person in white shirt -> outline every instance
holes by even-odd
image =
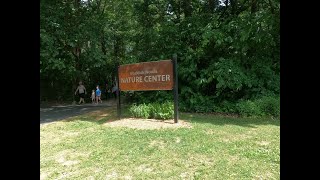
[[[82,80],[81,82],[80,80],[79,85],[76,90],[75,92],[75,96],[77,92],[78,91],[80,99],[78,104],[81,104],[81,102],[85,103],[84,98],[85,98],[85,94],[87,94],[85,86],[82,84]]]

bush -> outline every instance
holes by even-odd
[[[139,105],[133,104],[129,109],[129,110],[134,117],[147,118],[151,117],[150,112],[150,108],[151,110],[150,106],[149,106],[145,104],[141,104]]]
[[[179,105],[179,109],[180,111],[189,112],[196,112],[203,113],[212,112],[214,107],[214,102],[212,97],[208,96],[204,96],[199,93],[194,93],[190,95],[184,94],[179,97],[180,100]]]
[[[136,102],[138,104],[143,104],[143,103],[147,104],[155,102],[155,101],[159,102],[163,102],[170,101],[172,98],[173,100],[173,95],[171,91],[134,91],[131,96],[131,98],[132,102]]]
[[[159,103],[154,103],[142,104],[138,105],[134,104],[129,108],[129,110],[134,117],[145,118],[165,119],[172,119],[174,115],[174,107],[172,102],[167,101],[167,102],[161,104]]]
[[[222,113],[220,112],[229,113],[234,113],[238,111],[236,111],[237,109],[236,104],[232,102],[226,101],[221,102],[223,103],[217,104],[215,105],[213,109],[214,109],[214,112],[217,112]]]
[[[174,114],[174,107],[172,102],[166,102],[162,104],[156,103],[149,104],[151,107],[151,114],[152,118],[159,119],[169,119],[173,118]]]
[[[259,99],[259,105],[261,110],[267,115],[273,116],[275,117],[279,117],[280,115],[280,97],[274,97],[266,96]]]
[[[266,116],[264,115],[278,117],[280,116],[280,98],[276,96],[263,96],[258,99],[252,100],[243,101],[239,101],[236,106],[237,107],[237,111],[240,115],[247,116]]]
[[[257,102],[249,100],[245,101],[241,101],[236,105],[238,113],[243,116],[260,116],[265,114],[261,111],[261,110],[259,106],[258,104],[257,106]]]

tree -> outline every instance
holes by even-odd
[[[280,63],[280,2],[276,0],[257,1],[253,0],[209,0],[205,1],[191,0],[171,0],[167,1],[143,0],[116,1],[96,0],[86,1],[56,0],[52,1],[40,1],[40,18],[41,22],[40,31],[40,72],[42,79],[49,84],[59,84],[56,82],[65,82],[75,85],[78,79],[84,79],[93,85],[107,79],[113,79],[118,64],[124,64],[165,59],[171,58],[173,53],[178,53],[178,70],[180,94],[182,107],[186,110],[195,110],[200,107],[207,107],[227,101],[234,103],[240,100],[254,98],[270,94],[279,95]],[[173,95],[169,92],[138,92],[135,97],[143,101],[152,101],[158,98],[169,99]],[[71,88],[60,94],[71,94]],[[209,107],[207,111],[214,111]]]

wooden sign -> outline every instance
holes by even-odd
[[[172,90],[174,85],[173,68],[173,64],[171,60],[164,60],[160,61],[146,62],[141,63],[124,65],[120,66],[118,70],[119,74],[119,85],[120,91],[134,91],[157,90]]]

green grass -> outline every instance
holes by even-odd
[[[279,120],[256,118],[237,118],[209,115],[181,113],[179,118],[191,123],[192,128],[165,129],[153,130],[142,130],[126,128],[113,128],[103,125],[108,121],[115,118],[115,110],[106,109],[102,112],[89,114],[62,121],[40,125],[40,165],[41,179],[211,179],[280,179],[280,124]]]

